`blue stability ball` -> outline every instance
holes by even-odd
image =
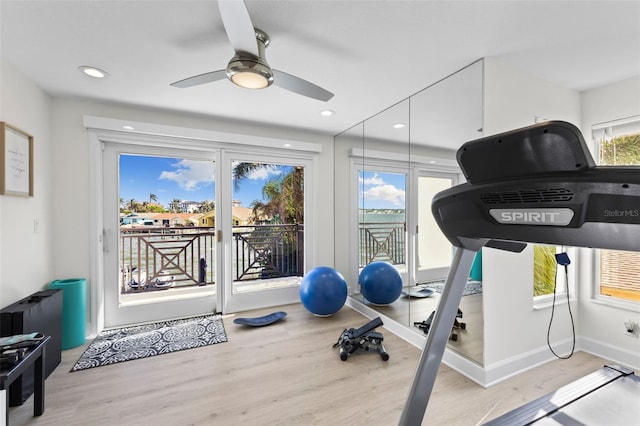
[[[330,267],[320,266],[309,271],[303,278],[301,282],[299,291],[301,302],[306,309],[318,316],[329,316],[340,310],[346,301],[348,290],[347,282],[339,272]]]
[[[388,263],[380,261],[376,261],[369,264],[363,268],[359,276],[359,283],[361,287],[361,291],[366,300],[375,305],[387,305],[392,303],[400,297],[402,290],[402,277],[395,267]]]

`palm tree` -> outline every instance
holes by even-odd
[[[169,205],[171,212],[176,213],[182,212],[181,211],[181,200],[179,199],[174,198]]]
[[[265,164],[242,162],[238,162],[234,167],[232,172],[233,180],[234,190],[238,191],[240,188],[240,183],[250,175],[250,173],[258,169],[265,169],[272,166]]]
[[[133,212],[137,212],[138,209],[140,205],[138,201],[132,198],[132,199],[129,200],[128,205],[128,209]]]
[[[287,201],[286,206],[287,216],[291,218],[293,223],[304,223],[304,169],[300,166],[295,166],[289,174],[285,175],[282,186],[285,200]]]
[[[304,199],[303,182],[304,180],[302,167],[294,166],[287,173],[275,176],[268,180],[262,189],[263,201],[256,200],[250,204],[253,210],[253,220],[256,221],[261,217],[266,216],[272,218],[272,221],[283,223],[304,223]],[[234,165],[233,174],[234,189],[239,190],[241,181],[247,178],[250,173],[261,168],[271,168],[275,166],[269,164],[253,163],[240,163]]]
[[[204,201],[203,201],[199,204],[197,209],[198,213],[206,213],[214,210],[214,203],[211,201],[206,200]]]
[[[150,193],[149,196],[149,202],[152,203],[156,203],[158,202],[158,198],[156,194]]]
[[[275,223],[286,223],[285,218],[280,214],[283,210],[282,205],[283,198],[280,183],[273,179],[265,183],[262,189],[262,197],[267,201],[255,200],[251,203],[252,213],[252,220],[255,224],[262,218],[266,217],[270,218],[270,222]]]

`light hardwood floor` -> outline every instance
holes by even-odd
[[[384,363],[377,354],[364,353],[352,356],[346,362],[340,361],[337,349],[331,348],[344,328],[359,327],[369,320],[347,307],[330,318],[316,318],[298,304],[244,313],[238,316],[258,316],[277,310],[288,312],[286,320],[268,327],[251,329],[232,324],[233,316],[226,316],[224,321],[229,341],[211,346],[76,372],[68,372],[86,346],[64,351],[61,364],[46,381],[46,410],[42,417],[32,418],[32,396],[23,406],[9,409],[10,425],[390,425],[395,425],[399,420],[419,357],[419,350],[382,328],[390,360]],[[425,425],[474,425],[492,418],[600,368],[606,361],[583,353],[577,353],[569,360],[551,362],[485,389],[444,365],[440,367],[437,382],[425,416]]]

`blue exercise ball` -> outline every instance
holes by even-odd
[[[306,309],[318,316],[329,316],[339,311],[346,302],[348,290],[347,282],[341,274],[333,268],[324,266],[320,266],[309,271],[303,278],[301,282],[299,291],[301,302]]]
[[[402,277],[396,268],[387,262],[377,261],[369,264],[362,269],[358,281],[361,287],[361,292],[367,301],[376,305],[387,305],[392,303],[399,298],[402,292]]]

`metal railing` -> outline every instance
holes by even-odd
[[[191,286],[215,284],[216,230],[212,227],[162,227],[142,226],[135,228],[120,228],[120,286],[123,293]],[[234,226],[232,239],[233,263],[232,278],[235,282],[297,276],[302,276],[304,272],[304,225],[299,224]],[[405,222],[371,223],[359,223],[359,266],[363,267],[374,261],[386,261],[395,265],[405,264]]]
[[[120,229],[120,287],[122,293],[167,289],[174,287],[203,286],[215,283],[216,231],[214,227],[163,227],[141,226],[142,227]],[[304,226],[299,225],[258,225],[233,227],[233,266],[232,277],[234,281],[246,281],[280,277],[301,276],[304,269]]]
[[[302,276],[304,269],[304,239],[304,224],[282,224],[280,225],[260,225],[248,227],[236,227],[233,232],[234,266],[233,275],[234,281],[252,280],[296,276]]]
[[[215,272],[209,265],[215,265],[215,228],[209,227],[164,227],[143,226],[135,228],[120,228],[120,247],[119,258],[121,273],[121,292],[164,289],[176,286],[206,285],[214,282]]]
[[[367,222],[359,224],[359,267],[361,268],[374,261],[385,261],[395,265],[405,264],[405,222]]]

